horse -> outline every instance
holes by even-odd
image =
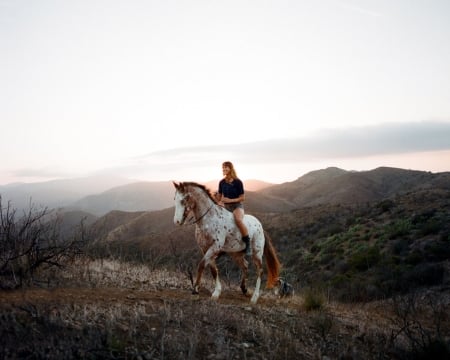
[[[241,269],[241,280],[240,287],[243,294],[247,294],[246,280],[248,269],[248,262],[245,258],[245,246],[240,232],[236,225],[232,212],[221,206],[204,185],[193,182],[173,182],[176,191],[174,199],[175,205],[174,223],[181,226],[186,223],[188,215],[193,215],[187,223],[195,225],[195,238],[202,252],[203,256],[198,265],[196,277],[192,293],[198,295],[203,271],[209,265],[215,284],[215,289],[211,296],[212,300],[218,300],[222,289],[217,266],[215,260],[222,253],[228,253]],[[254,215],[246,214],[243,220],[248,230],[250,239],[249,246],[251,246],[253,262],[256,268],[257,280],[251,300],[251,304],[256,304],[260,295],[261,278],[263,274],[263,254],[266,260],[267,272],[267,288],[272,289],[277,283],[281,266],[277,254],[267,233],[263,228],[261,223]]]

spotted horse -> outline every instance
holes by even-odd
[[[211,298],[217,300],[220,296],[222,287],[216,262],[216,258],[222,253],[228,253],[241,269],[241,280],[240,287],[243,293],[247,293],[246,281],[249,263],[245,257],[245,245],[242,240],[240,231],[237,227],[232,213],[218,204],[216,200],[204,185],[193,182],[173,182],[176,190],[174,199],[175,205],[174,223],[178,225],[189,224],[195,224],[195,238],[203,254],[198,266],[196,278],[193,287],[193,294],[198,294],[204,268],[209,265],[215,284],[215,288]],[[257,279],[253,294],[250,300],[252,304],[256,304],[260,296],[261,278],[263,274],[263,254],[266,260],[267,274],[267,288],[271,290],[277,283],[280,270],[280,263],[270,238],[258,219],[252,215],[246,214],[243,220],[249,232],[252,259],[256,269]]]

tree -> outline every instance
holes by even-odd
[[[20,287],[27,283],[32,283],[37,270],[46,269],[55,267],[62,268],[66,262],[81,253],[84,246],[86,237],[83,223],[69,235],[64,236],[60,234],[61,217],[46,208],[39,210],[30,203],[29,211],[24,211],[22,216],[18,216],[17,210],[13,208],[9,200],[4,208],[0,195],[0,288],[15,288]]]

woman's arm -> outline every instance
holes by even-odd
[[[242,193],[239,197],[232,199],[222,196],[221,201],[226,204],[229,203],[239,203],[244,201],[245,199],[245,195],[243,194]]]

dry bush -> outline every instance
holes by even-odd
[[[64,236],[60,233],[61,219],[45,208],[39,210],[30,205],[30,209],[20,217],[9,201],[4,208],[0,197],[0,288],[15,288],[41,281],[38,276],[47,270],[55,268],[62,268],[72,259],[82,252],[86,240],[83,222],[68,236]]]
[[[407,359],[448,359],[450,356],[450,345],[448,341],[450,337],[450,330],[444,326],[448,321],[448,316],[449,304],[445,302],[445,298],[433,292],[428,292],[424,294],[420,294],[417,292],[413,292],[405,296],[397,296],[392,299],[392,306],[395,316],[391,319],[393,326],[391,337],[392,344],[402,358]]]

